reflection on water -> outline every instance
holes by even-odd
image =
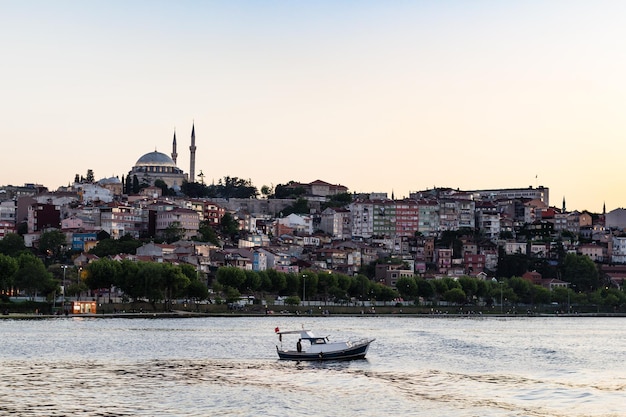
[[[626,392],[626,373],[615,360],[624,357],[624,319],[550,319],[484,320],[377,317],[316,319],[279,317],[270,319],[256,318],[160,320],[60,320],[21,322],[0,320],[0,399],[0,415],[51,416],[81,415],[100,416],[247,416],[254,415],[279,416],[303,414],[342,416],[362,415],[467,416],[623,416],[623,399]],[[273,328],[277,323],[282,328],[306,326],[339,340],[349,336],[376,337],[366,360],[328,363],[277,361]],[[599,345],[598,336],[614,335]]]

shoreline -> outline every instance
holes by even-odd
[[[138,319],[144,318],[159,319],[177,319],[207,317],[232,318],[251,317],[266,317],[270,318],[283,317],[314,317],[318,318],[331,317],[387,317],[410,318],[474,318],[478,319],[495,318],[544,318],[548,317],[559,318],[570,318],[574,317],[585,318],[595,317],[600,318],[614,317],[615,318],[626,317],[626,313],[573,313],[567,314],[563,313],[555,314],[542,313],[529,315],[525,314],[502,314],[498,313],[490,314],[434,313],[369,313],[365,314],[357,313],[340,313],[324,315],[315,315],[287,313],[264,314],[240,312],[219,313],[178,311],[170,312],[140,312],[118,313],[84,314],[55,315],[51,314],[19,313],[11,313],[7,315],[0,315],[0,319],[17,320],[62,319],[111,319],[115,318]]]

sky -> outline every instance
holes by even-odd
[[[191,126],[196,125],[196,175],[202,170],[206,184],[228,176],[250,180],[255,187],[320,180],[348,187],[350,192],[385,192],[398,198],[434,187],[449,187],[463,190],[549,186],[551,205],[595,212],[626,207],[625,176],[621,173],[626,154],[626,1],[443,1],[158,1],[64,1],[0,0],[0,126],[2,130],[0,185],[42,184],[53,190],[92,170],[96,179],[126,175],[141,155],[156,150],[171,155],[173,133],[177,135],[178,166],[188,173]]]

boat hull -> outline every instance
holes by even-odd
[[[280,360],[309,361],[343,360],[364,359],[370,344],[373,341],[368,341],[366,342],[352,346],[350,348],[332,351],[318,352],[302,352],[286,350],[280,350],[277,346],[277,352]]]

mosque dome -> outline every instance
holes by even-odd
[[[157,151],[153,151],[142,156],[138,159],[135,165],[137,167],[144,167],[149,166],[156,167],[154,166],[171,167],[176,167],[176,165],[172,159],[167,155],[163,153]]]

